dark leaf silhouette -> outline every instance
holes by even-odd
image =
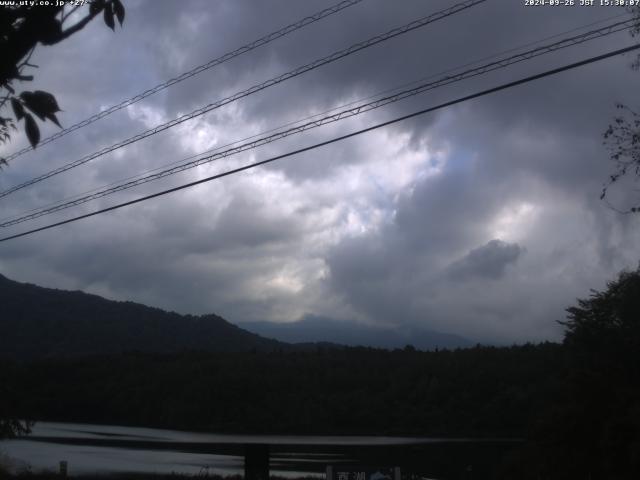
[[[31,81],[35,78],[26,69],[38,68],[29,60],[38,45],[55,45],[80,31],[102,13],[107,26],[115,31],[115,18],[122,26],[125,16],[125,9],[123,0],[90,0],[86,2],[40,2],[51,4],[51,8],[36,8],[28,4],[37,2],[15,2],[16,6],[0,7],[0,41],[2,54],[0,56],[0,90],[5,89],[4,102],[12,104],[12,119],[6,123],[0,122],[0,145],[10,138],[10,129],[16,130],[16,122],[25,118],[25,131],[28,132],[29,141],[34,147],[40,140],[40,133],[35,122],[48,120],[62,128],[56,114],[60,109],[54,96],[46,91],[28,91],[20,94],[16,93],[16,85],[20,82]],[[81,11],[77,8],[86,5]],[[77,11],[77,15],[70,14]]]
[[[42,120],[46,118],[51,119],[51,115],[60,110],[55,97],[50,93],[38,90],[33,92],[24,92],[20,95],[26,106]],[[57,123],[56,119],[55,123]]]
[[[120,1],[121,0],[113,0],[113,9],[120,25],[121,26],[122,26],[125,16],[125,11],[124,7]]]
[[[52,45],[58,42],[61,36],[62,30],[62,26],[61,22],[57,19],[53,17],[45,17],[43,16],[38,23],[39,23],[39,39],[42,44],[47,45]]]
[[[54,113],[49,113],[51,114],[47,114],[46,118],[53,122],[54,123],[59,127],[62,128],[62,127]]]
[[[25,117],[25,128],[26,134],[31,145],[35,149],[40,139],[40,132],[38,127],[32,115],[26,112]]]
[[[113,30],[115,30],[115,26],[114,15],[113,6],[111,3],[107,3],[109,4],[106,4],[103,12],[104,20],[106,25]]]
[[[90,3],[90,14],[95,15],[104,7],[104,0],[97,0]]]
[[[11,99],[11,103],[16,119],[19,120],[23,118],[24,114],[24,109],[22,105],[18,99],[12,97]]]

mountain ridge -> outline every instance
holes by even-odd
[[[391,327],[369,326],[322,317],[307,315],[300,321],[286,324],[269,322],[257,322],[234,324],[213,313],[202,315],[185,315],[130,301],[111,300],[91,293],[50,288],[14,281],[0,274],[0,357],[24,360],[58,357],[115,354],[127,352],[156,353],[174,353],[183,351],[238,352],[288,350],[307,350],[321,347],[338,348],[345,346],[360,346],[389,349],[403,348],[407,345],[423,350],[462,348],[472,346],[471,342],[460,336],[438,332],[415,326]]]
[[[109,300],[100,296],[79,291],[70,291],[41,287],[33,284],[16,282],[0,274],[0,356],[23,359],[121,353],[128,351],[136,351],[154,353],[170,353],[188,350],[200,350],[213,352],[271,350],[286,347],[286,344],[251,333],[212,313],[199,316],[179,314],[133,302]]]

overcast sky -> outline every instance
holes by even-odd
[[[564,309],[612,280],[622,268],[635,269],[640,258],[639,216],[620,216],[599,200],[600,189],[613,167],[601,139],[620,101],[637,106],[640,74],[629,69],[633,56],[615,58],[426,115],[262,167],[104,215],[0,244],[0,273],[13,279],[54,288],[83,290],[119,300],[130,300],[183,313],[216,313],[235,323],[262,320],[289,322],[311,315],[351,322],[416,325],[488,343],[560,340]],[[17,214],[383,91],[625,12],[615,7],[524,6],[524,0],[490,0],[471,9],[270,88],[0,200],[0,217]],[[126,0],[126,23],[113,34],[100,19],[58,46],[39,48],[31,61],[39,65],[33,87],[54,93],[62,109],[59,119],[65,127],[183,72],[332,4],[332,0]],[[355,43],[456,3],[450,0],[408,1],[366,0],[355,6],[197,76],[13,161],[0,175],[2,190],[142,131]],[[3,230],[2,237],[305,146],[511,80],[631,44],[634,40],[624,32],[446,87],[340,122],[79,207]],[[627,207],[637,193],[631,184],[612,193],[611,200]],[[0,149],[7,155],[27,143],[21,134]],[[55,126],[44,125],[43,136],[56,132]]]

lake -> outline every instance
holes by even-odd
[[[244,449],[246,444],[269,444],[271,453],[270,462],[271,474],[286,477],[323,476],[327,465],[346,465],[401,466],[406,471],[418,472],[422,475],[442,474],[453,469],[469,469],[473,464],[478,472],[487,470],[513,442],[505,441],[479,441],[471,439],[450,439],[403,437],[363,436],[236,435],[192,432],[132,427],[66,423],[38,422],[30,436],[18,439],[0,441],[0,453],[11,458],[11,466],[14,471],[58,470],[59,461],[68,461],[69,475],[128,473],[164,473],[199,474],[206,473],[230,475],[243,473]],[[472,478],[483,478],[482,474]]]

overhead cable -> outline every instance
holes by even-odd
[[[37,146],[41,147],[79,129],[144,99],[169,87],[228,61],[258,48],[327,17],[359,3],[365,0],[344,0],[334,5],[260,38],[207,62],[134,96],[95,114],[54,134],[39,141]],[[32,150],[31,145],[4,158],[8,162]]]
[[[102,209],[20,233],[0,238],[0,242],[12,240],[98,215],[163,196],[172,193],[228,176],[279,160],[322,147],[409,119],[417,117],[434,111],[524,84],[612,57],[621,54],[640,49],[640,43],[631,46],[616,50],[580,61],[507,83],[431,107],[424,109],[344,135],[286,153],[230,170],[195,181]]]
[[[320,118],[305,123],[249,142],[164,169],[151,174],[102,189],[66,202],[35,210],[30,213],[0,223],[0,227],[8,227],[76,206],[159,179],[208,163],[268,144],[286,137],[364,113],[437,88],[490,72],[549,53],[609,35],[627,29],[633,24],[633,20],[618,22],[546,45],[541,46],[527,51],[455,74],[449,75],[435,81],[421,84],[415,87]]]
[[[448,8],[411,22],[369,39],[297,68],[281,75],[195,110],[189,113],[124,140],[22,183],[0,192],[0,199],[12,193],[77,167],[113,151],[168,129],[240,99],[315,69],[362,50],[425,26],[487,1],[488,0],[467,0]]]

